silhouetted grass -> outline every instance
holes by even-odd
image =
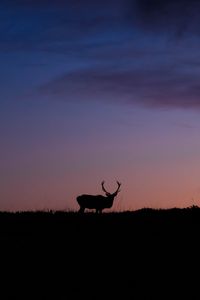
[[[50,211],[22,212],[12,213],[0,212],[0,233],[2,266],[1,271],[4,276],[4,281],[12,286],[14,282],[17,283],[17,289],[6,289],[7,299],[19,299],[24,293],[28,300],[33,296],[34,299],[74,299],[78,298],[97,299],[113,299],[117,297],[124,299],[164,299],[165,295],[169,299],[180,299],[187,294],[187,299],[198,299],[198,291],[195,287],[195,282],[198,277],[200,250],[199,242],[200,230],[200,208],[196,206],[183,209],[176,208],[170,209],[145,209],[115,213],[104,213],[100,216],[93,213],[78,214],[77,212]],[[28,294],[24,291],[28,288]]]

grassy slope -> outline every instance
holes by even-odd
[[[0,213],[0,224],[1,256],[5,266],[1,270],[4,275],[4,281],[10,285],[17,283],[16,288],[6,289],[8,299],[14,296],[25,294],[25,287],[28,287],[28,298],[33,296],[39,299],[49,299],[52,295],[54,299],[74,299],[84,297],[91,299],[103,299],[106,295],[112,298],[118,297],[125,299],[161,299],[165,296],[178,299],[187,295],[187,299],[199,299],[198,290],[195,283],[198,278],[200,251],[199,241],[200,233],[200,208],[194,207],[184,209],[157,210],[145,209],[133,212],[109,213],[99,215],[90,212],[83,215],[71,212],[42,212]]]

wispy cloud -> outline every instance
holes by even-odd
[[[99,100],[113,101],[143,105],[150,107],[163,107],[171,108],[175,107],[186,108],[200,108],[200,87],[198,77],[191,76],[190,74],[181,74],[178,69],[171,69],[166,68],[146,70],[145,69],[141,70],[122,70],[99,68],[84,70],[71,73],[62,76],[41,87],[40,92],[64,97],[67,100]]]

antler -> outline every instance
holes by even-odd
[[[106,190],[104,186],[105,181],[102,181],[101,186],[102,184],[102,190],[107,194],[105,195],[109,195],[111,194],[107,191]],[[121,184],[118,180],[117,182],[118,187],[117,190],[112,194],[117,194],[120,190],[119,191]]]
[[[116,180],[118,187],[115,193],[117,194],[120,190],[119,191],[121,184],[118,180],[117,182]]]
[[[106,194],[110,194],[108,191],[107,192],[104,186],[105,181],[102,181],[101,186],[102,184],[102,189]]]

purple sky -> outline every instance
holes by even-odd
[[[102,194],[100,182],[105,179],[108,191],[116,190],[116,179],[122,182],[121,191],[114,204],[113,209],[121,210],[145,207],[183,207],[195,204],[199,206],[200,190],[200,117],[200,83],[200,60],[199,47],[200,20],[199,16],[200,2],[192,0],[175,1],[147,0],[68,1],[38,0],[3,0],[0,4],[0,130],[1,137],[0,158],[0,210],[65,209],[78,209],[75,199],[79,193]]]

